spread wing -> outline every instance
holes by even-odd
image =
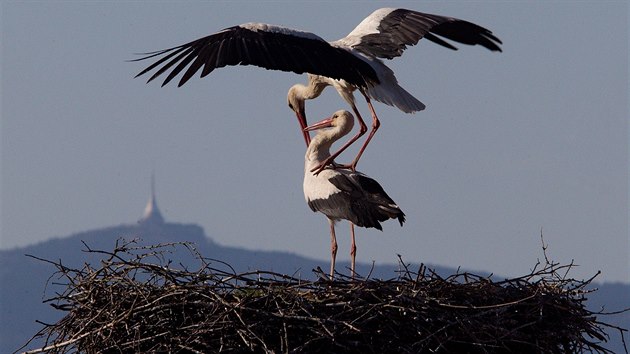
[[[227,28],[216,33],[176,47],[144,54],[145,56],[131,61],[141,61],[153,58],[159,59],[135,76],[141,76],[153,70],[158,69],[148,78],[149,82],[170,70],[162,85],[163,87],[179,74],[183,73],[178,86],[185,84],[192,76],[201,70],[200,77],[204,77],[217,68],[236,65],[254,65],[267,69],[320,75],[336,79],[343,79],[355,85],[363,87],[379,83],[376,73],[368,63],[348,50],[334,46],[314,34],[279,26],[257,23],[251,23]]]
[[[501,51],[499,45],[503,43],[487,29],[473,23],[455,18],[430,14],[404,9],[382,8],[374,12],[366,18],[351,32],[345,37],[335,42],[379,58],[391,59],[401,55],[406,48],[416,44],[423,38],[456,51],[457,48],[448,42],[444,38],[464,44],[473,45],[480,45],[492,51]]]

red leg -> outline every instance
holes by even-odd
[[[357,117],[360,127],[360,131],[347,142],[336,152],[326,159],[323,163],[316,167],[311,170],[317,176],[327,165],[331,165],[334,159],[346,149],[353,143],[367,132],[367,127],[364,121],[355,105],[352,105],[352,109]],[[356,166],[356,157],[353,163],[353,167],[349,167],[354,171],[354,166]],[[350,166],[347,165],[338,165],[338,167],[346,168]]]
[[[366,94],[362,92],[365,98],[371,113],[373,119],[372,124],[372,129],[366,140],[351,164],[347,165],[336,165],[335,168],[350,168],[353,172],[356,171],[356,166],[358,162],[370,141],[380,126],[380,122],[377,116],[370,99]],[[311,170],[316,175],[320,173],[327,165],[331,165],[334,159],[350,145],[367,132],[367,127],[356,107],[353,105],[352,109],[357,117],[360,125],[360,131],[349,141],[344,145],[335,153],[328,158],[319,166]]]
[[[351,260],[351,268],[352,278],[354,279],[356,273],[355,272],[356,249],[354,226],[354,224],[350,222],[351,230],[351,246],[350,250]]]
[[[366,140],[361,148],[359,152],[349,167],[354,171],[359,160],[370,141],[380,126],[380,122],[376,114],[374,109],[368,96],[364,94],[366,100],[371,112],[373,120],[372,125],[372,129]]]
[[[329,219],[331,238],[331,259],[330,276],[330,280],[334,280],[334,275],[335,263],[337,251],[337,244],[334,225],[334,221],[330,219]]]

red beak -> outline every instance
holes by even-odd
[[[307,124],[305,114],[305,112],[301,110],[295,112],[299,123],[301,128],[301,129],[307,148],[310,144],[310,134],[305,129],[307,128]]]
[[[306,132],[329,127],[332,127],[332,123],[333,121],[332,117],[329,117],[319,122],[315,123],[312,125],[304,128],[303,130]]]

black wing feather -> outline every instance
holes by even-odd
[[[208,59],[210,52],[209,48],[205,47],[200,50],[192,64],[191,64],[183,75],[180,81],[186,82],[201,68]]]
[[[484,28],[473,23],[461,20],[453,19],[453,21],[445,22],[434,27],[431,32],[435,34],[457,42],[469,45],[480,45],[492,51],[502,51],[498,44],[502,44],[501,40],[492,34],[492,32]],[[433,39],[429,39],[437,43],[442,44]]]
[[[405,220],[405,215],[392,199],[387,194],[379,183],[375,180],[361,173],[349,173],[347,174],[339,174],[329,180],[332,184],[349,197],[349,203],[350,217],[346,218],[358,226],[367,227],[372,227],[382,230],[380,223],[392,218],[397,218],[401,226]]]
[[[154,69],[160,67],[157,72],[149,78],[148,83],[174,66],[162,85],[166,84],[184,70],[184,74],[177,85],[182,86],[203,66],[201,77],[206,76],[215,69],[226,66],[241,65],[253,65],[272,70],[288,71],[301,74],[306,72],[336,79],[343,79],[357,86],[365,87],[379,83],[376,73],[368,63],[347,50],[333,46],[324,40],[291,34],[290,30],[284,31],[266,31],[261,29],[255,30],[239,26],[234,26],[219,32],[173,48],[149,53],[143,57],[132,61],[140,61],[165,55],[135,76],[141,76]]]
[[[186,55],[169,74],[165,80],[162,85],[163,86],[167,84],[193,60],[199,53],[200,49],[196,48],[190,48],[190,50],[185,52]],[[185,81],[181,81],[177,86],[181,86]]]
[[[353,42],[352,47],[363,52],[380,58],[391,59],[401,55],[407,47],[415,45],[423,38],[450,49],[456,50],[457,48],[440,37],[470,45],[480,45],[492,51],[501,51],[499,44],[503,43],[487,29],[473,23],[455,18],[424,13],[406,9],[395,9],[382,18],[376,27],[377,33],[363,34],[361,30],[357,33],[352,32],[345,38],[339,41],[348,41],[352,42],[358,40],[358,44]]]

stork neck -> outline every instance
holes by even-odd
[[[294,85],[295,91],[298,97],[300,97],[305,100],[312,99],[319,97],[326,86],[317,83],[309,82],[309,86],[298,84]]]
[[[310,170],[311,167],[318,165],[331,155],[330,153],[330,149],[333,143],[343,136],[339,127],[334,127],[319,132],[311,141],[307,150],[305,158],[307,168]]]

